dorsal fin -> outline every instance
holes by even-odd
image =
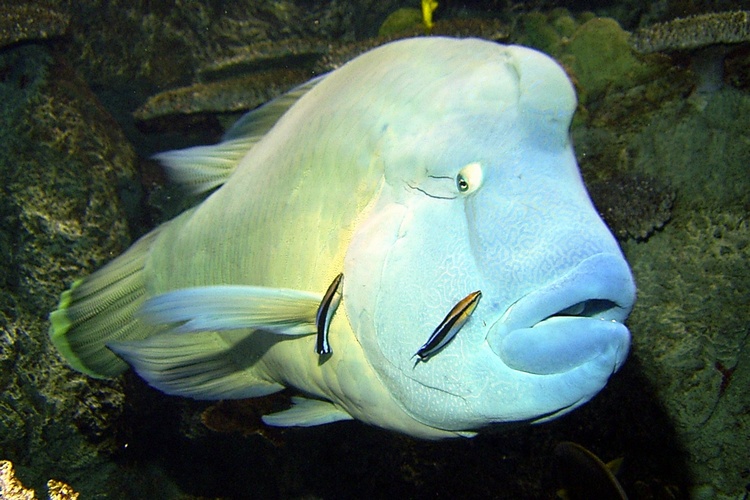
[[[222,141],[227,141],[241,138],[254,137],[258,139],[267,133],[275,124],[282,115],[287,111],[303,96],[328,75],[324,74],[308,81],[296,87],[282,95],[245,114],[235,122],[223,136]]]
[[[182,186],[191,194],[200,195],[220,186],[228,179],[248,152],[276,123],[280,117],[304,95],[326,76],[322,75],[311,80],[243,115],[224,135],[221,142],[215,145],[199,146],[184,149],[168,151],[156,154],[152,158],[158,160],[166,169],[171,181]]]

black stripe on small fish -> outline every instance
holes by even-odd
[[[340,302],[341,298],[340,286],[343,278],[343,273],[338,274],[329,286],[320,304],[316,314],[316,324],[317,334],[315,351],[319,355],[331,354],[331,349],[328,340],[328,332],[331,320]]]
[[[455,305],[439,325],[434,331],[428,340],[414,355],[420,361],[425,362],[436,353],[451,341],[466,322],[475,309],[481,297],[481,291],[476,291],[471,293]]]

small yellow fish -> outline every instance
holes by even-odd
[[[422,6],[423,21],[425,25],[427,31],[431,30],[433,26],[433,22],[432,18],[433,12],[438,8],[438,2],[431,0],[422,0],[421,4]]]

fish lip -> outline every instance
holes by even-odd
[[[511,369],[534,374],[546,375],[570,371],[598,359],[602,371],[614,372],[622,365],[629,349],[630,335],[623,323],[633,306],[635,298],[635,285],[627,263],[621,255],[600,253],[586,258],[563,276],[525,295],[510,306],[488,331],[486,340],[493,352]],[[581,314],[576,314],[568,309],[583,304]],[[589,304],[596,306],[589,309]]]
[[[611,302],[614,307],[587,317],[592,317],[623,322],[632,309],[635,299],[635,285],[627,263],[619,254],[601,253],[586,258],[565,275],[541,288],[528,293],[509,306],[497,322],[509,332],[522,328],[532,327],[578,304],[593,300]],[[598,279],[588,287],[582,289],[579,283],[594,274]]]

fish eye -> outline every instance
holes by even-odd
[[[482,165],[478,162],[473,162],[464,166],[457,175],[456,180],[456,187],[460,193],[467,194],[473,192],[481,186],[483,178]]]

